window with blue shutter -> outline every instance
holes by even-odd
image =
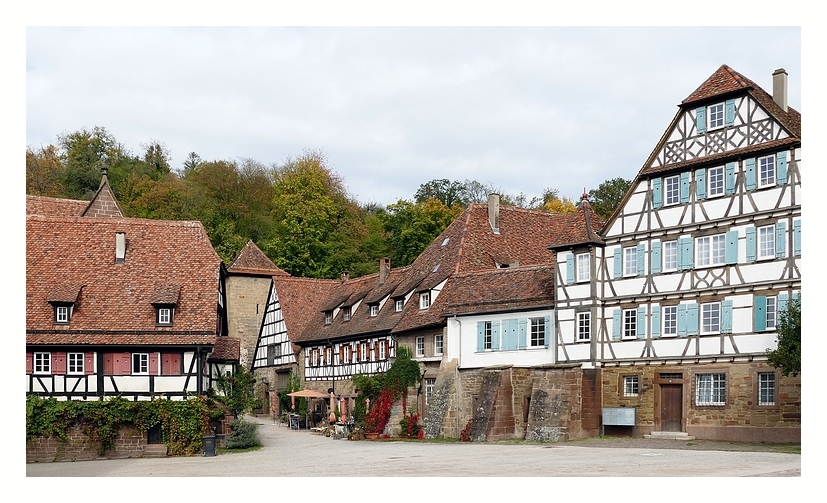
[[[659,338],[661,334],[661,319],[660,317],[661,309],[659,305],[651,305],[651,330],[652,338]]]
[[[737,165],[734,161],[726,164],[725,171],[725,192],[728,196],[734,194],[735,190],[736,170]]]
[[[477,323],[477,328],[478,332],[477,337],[477,352],[481,352],[484,351],[485,326],[485,321],[481,321]]]
[[[527,319],[523,318],[518,319],[517,343],[517,349],[521,350],[526,349],[527,345]]]
[[[613,321],[612,340],[621,340],[621,332],[622,328],[621,323],[621,308],[616,308],[613,314]]]
[[[614,249],[614,278],[617,279],[622,277],[623,270],[622,257],[622,249],[623,248],[619,247]]]
[[[701,107],[696,110],[696,129],[699,134],[706,132],[706,107]]]
[[[686,305],[686,331],[687,335],[698,335],[699,331],[699,319],[698,317],[699,307],[697,303],[691,303]]]
[[[738,250],[737,246],[738,242],[738,231],[728,231],[726,234],[726,243],[725,260],[726,264],[732,265],[737,263],[738,256],[737,252]]]
[[[567,256],[566,261],[567,273],[566,280],[567,284],[571,284],[575,282],[575,257],[573,253],[572,253]]]
[[[503,320],[501,325],[502,329],[502,344],[501,349],[505,351],[512,350],[516,350],[518,346],[517,339],[517,319],[509,319],[507,320]]]
[[[696,195],[698,200],[706,199],[706,190],[707,186],[706,181],[706,169],[699,169],[695,171],[696,177]]]
[[[779,293],[777,297],[777,312],[779,322],[780,320],[780,315],[786,310],[788,302],[789,297],[787,293]]]
[[[645,338],[646,332],[646,322],[645,324],[646,316],[646,310],[645,306],[638,306],[638,316],[636,330],[637,339],[641,339]]]
[[[754,330],[759,331],[766,330],[766,296],[755,296],[753,301],[754,311]]]
[[[656,178],[652,180],[652,190],[653,204],[654,208],[659,208],[663,206],[663,198],[662,185],[663,181],[662,178]]]
[[[685,203],[689,202],[690,198],[690,172],[684,172],[680,174],[680,202]]]
[[[796,220],[793,224],[794,240],[793,244],[794,248],[794,256],[801,256],[801,220]]]
[[[500,321],[491,321],[491,347],[492,351],[498,351],[500,348]]]
[[[661,273],[661,241],[652,241],[651,246],[650,261],[651,259],[650,269],[652,273]]]
[[[782,221],[778,221],[775,226],[776,236],[776,258],[784,258],[786,255],[786,222]]]
[[[787,184],[787,151],[777,152],[776,175],[776,184]]]
[[[733,304],[732,300],[723,300],[721,303],[721,307],[722,311],[721,316],[721,333],[732,333],[733,309]]]
[[[677,309],[678,313],[678,335],[683,336],[687,335],[687,327],[686,304],[679,304]]]
[[[639,243],[637,246],[637,275],[645,275],[645,247],[644,243]]]
[[[730,99],[725,102],[725,126],[731,126],[734,124],[735,116],[735,99]]]
[[[690,237],[686,237],[678,239],[679,243],[678,242],[679,250],[679,270],[689,270],[693,268],[694,264],[694,240]]]
[[[553,313],[545,317],[544,336],[545,348],[548,348],[550,344],[550,340],[552,332],[552,325],[554,317],[553,318]]]
[[[748,190],[755,190],[757,186],[756,169],[756,158],[750,158],[745,160],[745,166],[746,188]]]
[[[752,262],[756,261],[757,257],[757,249],[756,228],[751,226],[746,229],[746,243],[747,261]]]

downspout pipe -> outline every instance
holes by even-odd
[[[462,341],[461,336],[462,325],[461,320],[457,318],[456,314],[453,315],[453,320],[458,323],[459,327],[458,347],[458,364],[455,369],[455,430],[456,438],[460,438],[459,407],[459,386],[460,388],[459,370],[461,366],[461,357],[462,353],[461,342]]]

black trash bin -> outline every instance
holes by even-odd
[[[204,456],[216,456],[216,437],[213,435],[209,436],[203,436],[204,452]]]

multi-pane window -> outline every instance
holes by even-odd
[[[330,365],[333,363],[332,358],[332,348],[326,348],[325,351],[325,356],[323,364]]]
[[[759,186],[769,186],[775,184],[776,178],[775,155],[763,157],[758,159],[759,181]]]
[[[758,254],[759,258],[775,258],[775,225],[771,225],[758,228]]]
[[[671,176],[664,179],[664,189],[665,196],[664,200],[666,205],[677,204],[680,202],[680,185],[679,176]]]
[[[68,353],[67,357],[68,373],[71,374],[84,374],[84,353]]]
[[[370,306],[370,317],[374,317],[378,316],[379,309],[379,305],[378,305],[375,304]]]
[[[545,345],[545,318],[530,318],[530,347],[539,347]]]
[[[360,344],[359,349],[360,347],[359,360],[361,361],[365,361],[369,360],[367,343],[364,342]]]
[[[33,357],[34,359],[34,373],[42,373],[47,374],[51,372],[51,353],[34,353]]]
[[[637,333],[637,309],[628,309],[623,311],[623,337],[630,338],[636,337]]]
[[[707,107],[708,115],[708,125],[709,129],[720,128],[724,126],[724,103],[719,103]]]
[[[775,405],[776,385],[776,377],[774,372],[769,372],[767,373],[758,373],[758,405],[763,406],[770,406]]]
[[[488,350],[492,349],[492,324],[489,320],[484,323],[483,334],[483,349]]]
[[[663,271],[677,270],[678,266],[678,248],[677,241],[670,241],[662,243],[663,263]]]
[[[132,374],[149,374],[149,353],[132,353]]]
[[[713,303],[703,304],[701,306],[701,333],[707,334],[712,333],[720,333],[721,313],[721,304],[717,302]]]
[[[722,373],[714,374],[700,374],[696,375],[696,405],[704,405],[721,406],[726,404],[726,375]]]
[[[624,265],[624,276],[635,275],[637,274],[637,247],[628,247],[623,249]]]
[[[439,334],[434,336],[434,355],[442,355],[444,347],[444,336],[441,334]]]
[[[332,311],[325,311],[324,316],[325,314],[325,324],[328,325],[332,324],[333,319],[333,315]]]
[[[724,178],[724,166],[719,167],[710,168],[707,175],[708,179],[708,193],[709,197],[723,195],[725,191]]]
[[[425,340],[424,336],[420,336],[416,338],[416,353],[415,353],[417,357],[424,357],[425,353]]]
[[[698,266],[719,265],[725,263],[726,257],[726,238],[725,234],[701,237],[696,239],[697,257],[696,262]]]
[[[432,396],[436,378],[425,378],[425,404],[427,405],[430,401]]]
[[[379,359],[381,360],[385,360],[387,355],[386,354],[386,345],[385,341],[379,341]]]
[[[395,301],[395,312],[401,312],[403,308],[404,304],[404,299],[398,299],[396,300]]]
[[[677,329],[678,321],[677,306],[665,306],[662,308],[663,328],[663,336],[676,335],[678,331]]]
[[[346,364],[351,363],[352,359],[352,350],[350,345],[345,345],[343,348],[343,363]]]
[[[430,297],[430,293],[429,291],[427,292],[422,292],[420,295],[420,309],[424,309],[429,308],[431,301]]]
[[[69,323],[69,306],[55,306],[55,323]]]
[[[583,253],[576,256],[577,272],[577,281],[588,281],[590,278],[590,253]]]
[[[586,341],[590,340],[590,330],[591,312],[581,312],[577,314],[577,334],[578,341]]]
[[[343,321],[349,321],[351,318],[351,308],[352,307],[348,306],[342,309],[343,313]]]
[[[172,308],[157,308],[157,323],[160,325],[170,325],[172,322]]]
[[[766,329],[770,330],[776,328],[777,314],[777,297],[766,297]]]
[[[623,396],[630,397],[638,396],[639,392],[639,376],[623,376]]]

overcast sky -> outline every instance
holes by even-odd
[[[271,28],[169,27],[27,27],[26,32],[26,144],[35,148],[56,142],[59,134],[102,125],[133,154],[150,140],[158,140],[169,149],[176,170],[191,151],[205,160],[252,158],[266,165],[279,164],[310,149],[323,151],[355,200],[385,204],[412,198],[419,185],[433,179],[476,180],[510,194],[540,195],[547,186],[572,199],[614,177],[633,179],[677,111],[677,105],[725,63],[771,93],[773,70],[784,67],[789,74],[789,105],[801,111],[801,29],[797,27],[480,27],[275,27]]]

